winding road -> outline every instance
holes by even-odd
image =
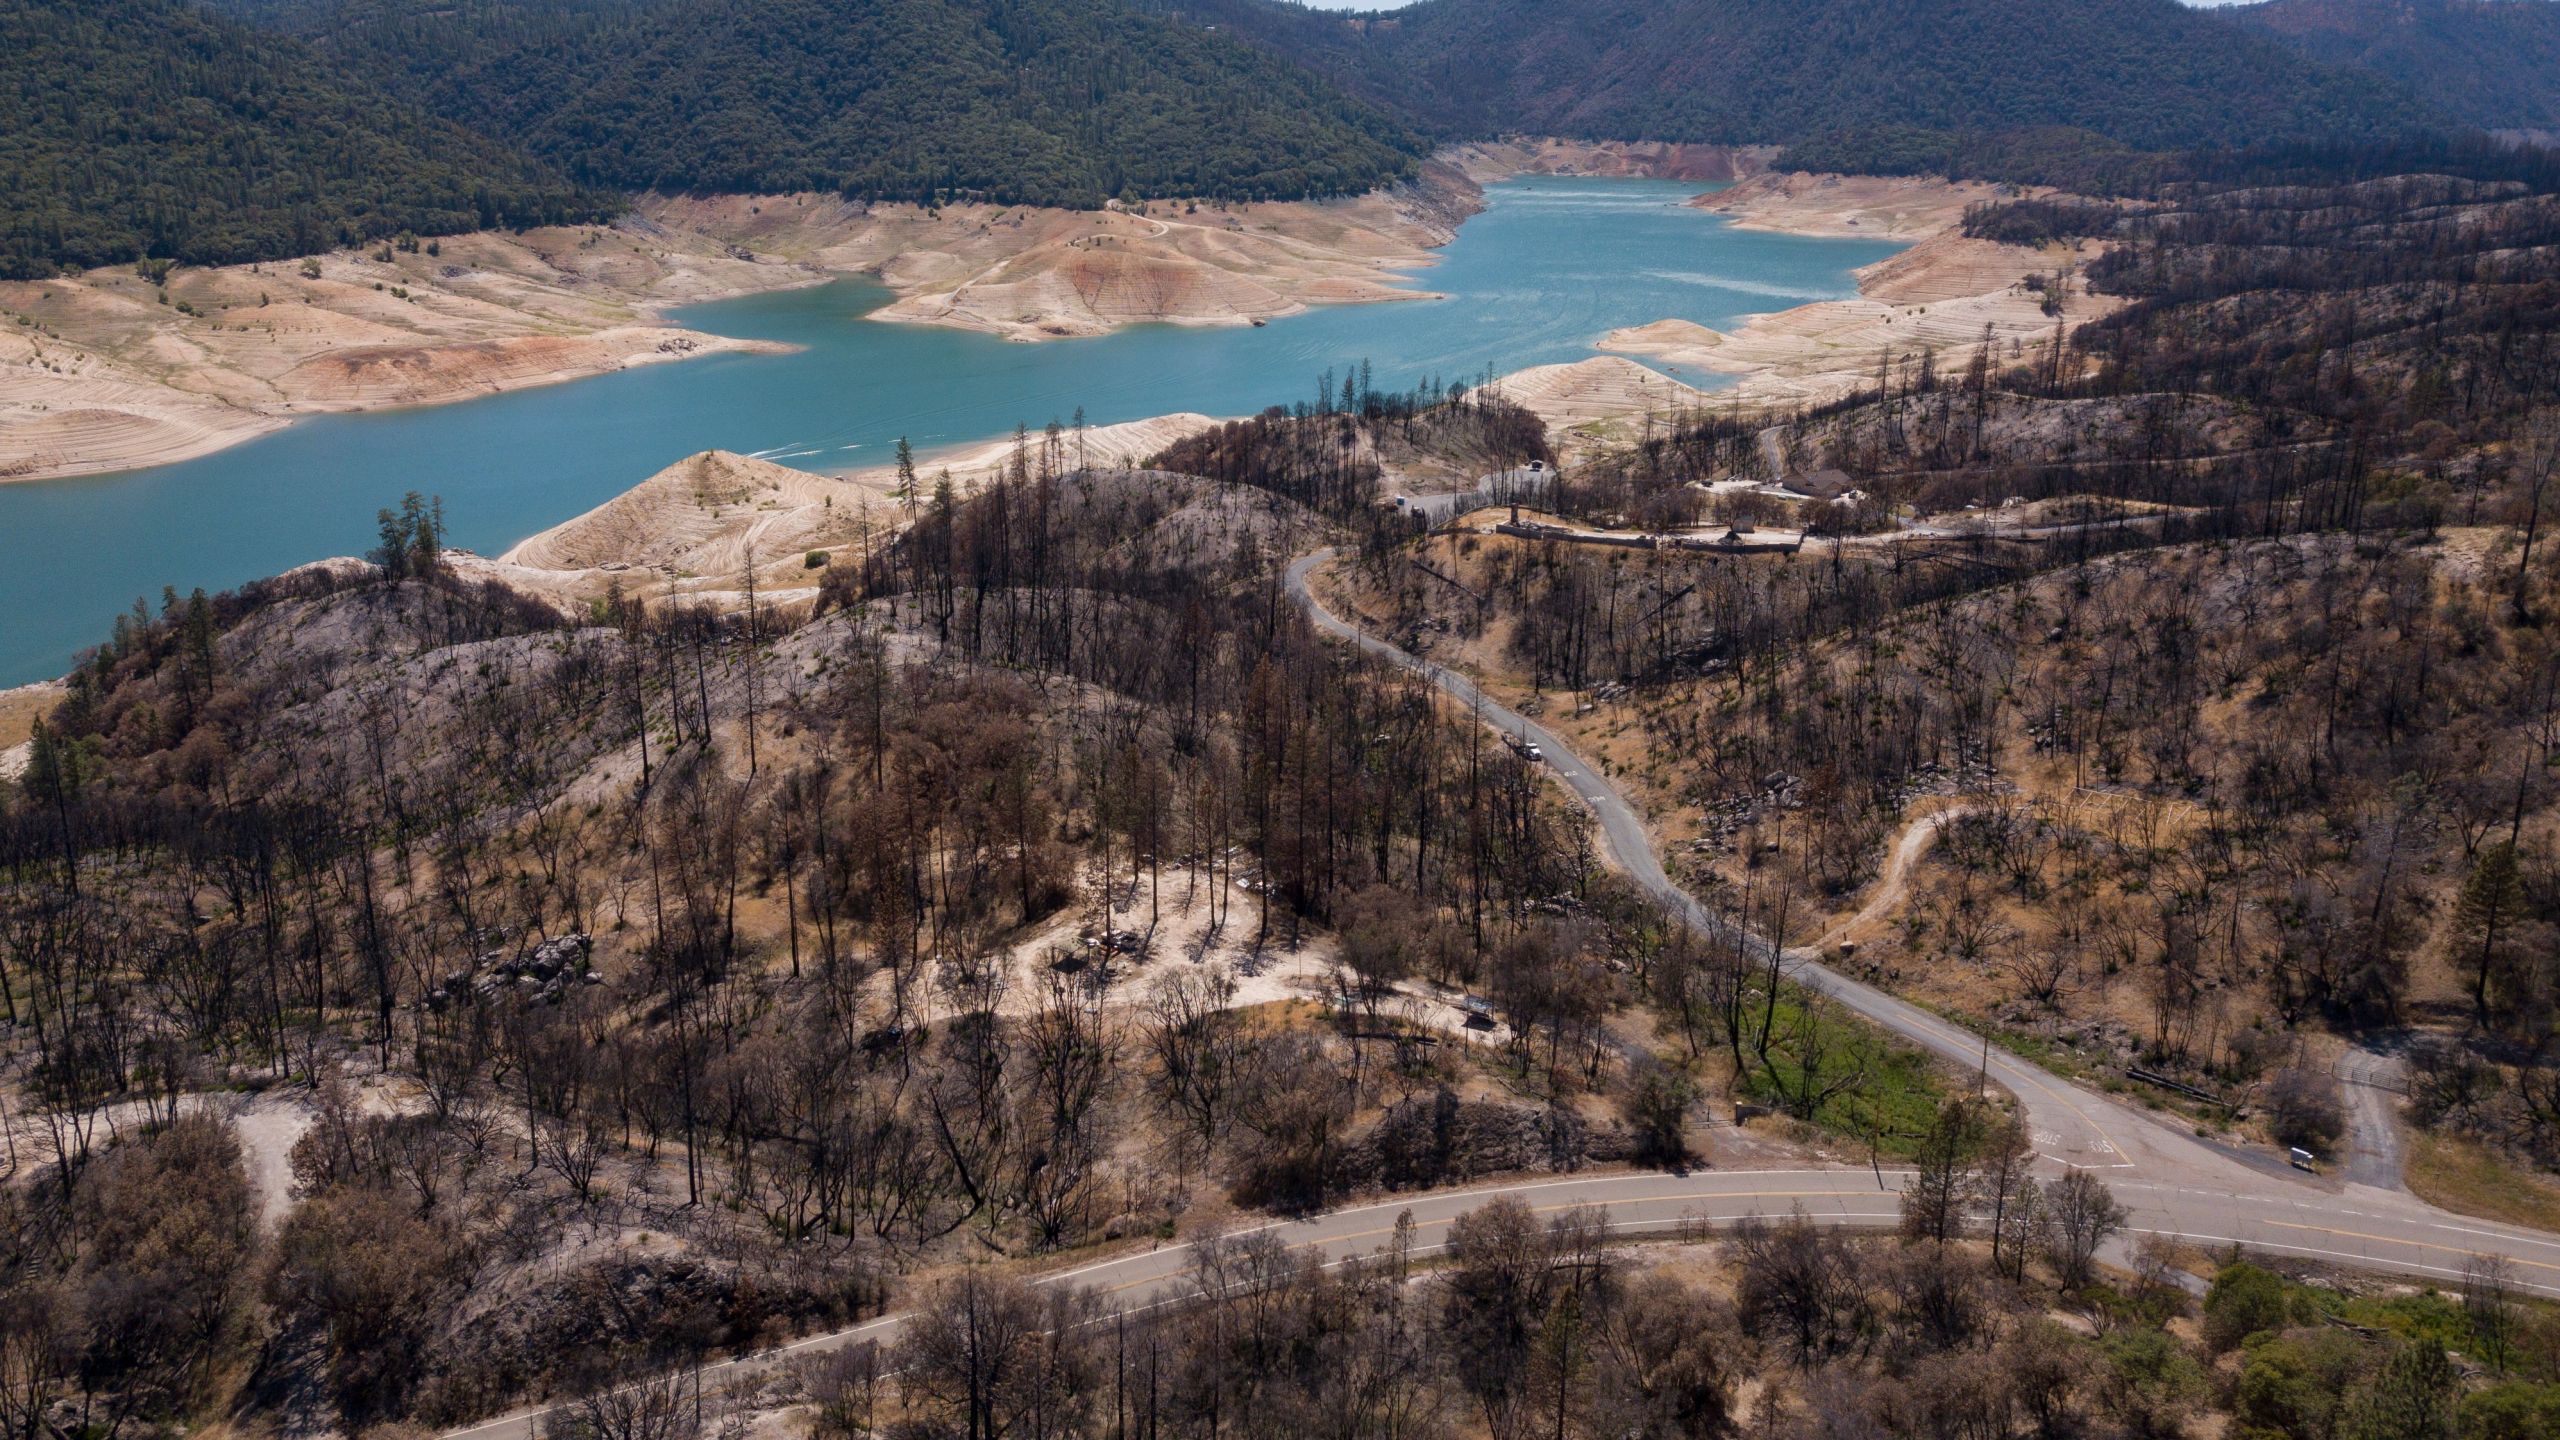
[[[2396,1186],[2396,1169],[2373,1168],[2392,1183],[2365,1183],[2354,1166],[2339,1178],[2302,1175],[2275,1159],[2219,1149],[2111,1098],[2053,1076],[1914,1006],[1827,969],[1809,950],[1781,957],[1795,979],[1964,1070],[1979,1069],[2018,1097],[2041,1155],[2052,1166],[2096,1170],[2129,1213],[2127,1237],[2162,1236],[2217,1250],[2237,1245],[2272,1256],[2377,1270],[2454,1286],[2485,1256],[2505,1260],[2517,1288],[2560,1297],[2560,1238],[2430,1208]],[[1613,1230],[1639,1236],[1801,1209],[1818,1224],[1875,1228],[1895,1226],[1903,1172],[1843,1167],[1817,1170],[1703,1170],[1685,1174],[1621,1173],[1515,1182],[1411,1195],[1257,1227],[1331,1262],[1383,1247],[1402,1212],[1411,1212],[1416,1254],[1442,1249],[1453,1219],[1498,1196],[1519,1196],[1541,1213],[1605,1205]],[[1635,809],[1609,781],[1551,732],[1481,693],[1465,676],[1417,658],[1333,615],[1314,596],[1307,577],[1333,556],[1329,549],[1297,559],[1286,572],[1287,589],[1321,630],[1425,677],[1501,729],[1539,744],[1548,768],[1594,812],[1614,860],[1659,902],[1706,933],[1768,953],[1768,940],[1734,931],[1669,880]],[[1191,1246],[1174,1242],[1040,1276],[1040,1283],[1081,1285],[1137,1310],[1191,1294]],[[714,1389],[750,1386],[787,1361],[898,1336],[906,1317],[894,1315],[702,1368],[703,1384]],[[536,1440],[551,1407],[531,1407],[448,1433],[447,1440]],[[1897,871],[1915,858],[1920,845],[1907,837],[1894,856]]]
[[[2398,1188],[2395,1168],[2355,1166],[2338,1179],[2297,1172],[2278,1159],[2215,1146],[2113,1098],[2063,1079],[1985,1042],[1974,1033],[1826,967],[1813,950],[1790,950],[1782,959],[1793,978],[1963,1070],[1978,1070],[2017,1097],[2040,1155],[2054,1166],[2095,1170],[2133,1214],[2130,1233],[2172,1236],[2212,1247],[2237,1243],[2272,1253],[2456,1281],[2481,1257],[2499,1257],[2512,1266],[2515,1284],[2560,1296],[2560,1237],[2440,1211]],[[1315,597],[1308,577],[1333,557],[1326,549],[1300,558],[1287,569],[1286,588],[1320,630],[1424,676],[1490,724],[1538,745],[1547,767],[1593,811],[1612,857],[1643,890],[1703,932],[1767,956],[1769,940],[1735,931],[1669,879],[1652,847],[1643,818],[1611,782],[1551,731],[1484,694],[1468,677],[1412,655],[1332,613]],[[1906,866],[1917,846],[1908,836],[1894,858]]]

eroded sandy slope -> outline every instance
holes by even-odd
[[[658,307],[817,280],[815,272],[746,255],[697,237],[672,236],[637,216],[613,227],[451,237],[414,250],[345,251],[295,263],[175,270],[162,285],[126,266],[47,281],[0,283],[0,479],[46,478],[166,463],[219,449],[308,414],[455,400],[719,351],[765,347],[655,323]]]
[[[2012,246],[1966,237],[1957,229],[1967,207],[2020,192],[1989,185],[1932,180],[1780,174],[1760,176],[1691,203],[1732,217],[1737,226],[1802,234],[1917,239],[1909,249],[1857,271],[1860,296],[1754,316],[1730,333],[1676,318],[1613,331],[1598,348],[1741,377],[1726,395],[1748,403],[1819,402],[1871,381],[1881,356],[1903,365],[1931,353],[1940,369],[1963,366],[1988,338],[2001,357],[2109,312],[2118,302],[2090,293],[2077,271],[2093,251]]]
[[[1093,335],[1136,321],[1241,324],[1318,305],[1407,298],[1424,293],[1404,281],[1480,202],[1480,191],[1455,169],[1434,166],[1423,183],[1347,201],[1222,207],[1158,204],[1140,211],[1069,212],[986,206],[868,206],[825,195],[644,199],[614,226],[451,237],[413,250],[385,246],[288,263],[174,271],[164,285],[125,266],[47,281],[0,284],[0,480],[45,478],[157,465],[209,453],[308,414],[447,401],[719,351],[765,347],[658,324],[666,307],[865,272],[900,293],[882,318],[961,326],[1028,340]]]
[[[592,510],[523,540],[493,560],[474,557],[456,562],[468,573],[481,573],[568,606],[594,600],[615,586],[641,598],[680,597],[721,606],[742,605],[752,573],[760,604],[788,605],[812,599],[828,560],[876,542],[909,519],[893,467],[876,467],[835,475],[814,474],[731,452],[706,451],[680,461]],[[1020,459],[1026,473],[1133,465],[1214,422],[1197,414],[1175,414],[1063,434],[1055,455],[1042,457],[1043,436],[1030,437]],[[1016,464],[1016,442],[1005,438],[919,459],[919,505],[945,477],[964,495]]]

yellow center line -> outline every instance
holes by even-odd
[[[2482,1251],[2421,1240],[2400,1238],[2283,1221],[2268,1221],[2269,1226],[2346,1238],[2354,1238],[2378,1243],[2441,1251],[2476,1258],[2499,1258],[2515,1264],[2560,1272],[2560,1264],[2523,1259],[2496,1252]]]

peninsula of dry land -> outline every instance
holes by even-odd
[[[93,474],[193,459],[313,414],[450,401],[700,355],[768,346],[665,325],[668,307],[858,274],[875,276],[898,295],[876,318],[966,328],[1025,342],[1099,335],[1131,323],[1247,324],[1324,306],[1426,296],[1412,278],[1481,203],[1480,182],[1515,174],[1648,175],[1733,185],[1692,202],[1751,228],[1914,240],[1912,249],[1860,272],[1861,296],[1756,317],[1729,334],[1673,318],[1608,334],[1601,349],[1738,375],[1744,401],[1828,398],[1872,375],[1878,354],[1935,349],[1947,365],[1984,338],[2012,346],[2104,312],[2072,275],[2076,254],[1991,244],[1954,233],[1965,207],[1998,193],[1977,183],[1760,173],[1765,154],[1723,147],[1518,141],[1451,150],[1415,184],[1343,201],[1221,205],[1164,203],[1083,212],[1024,207],[861,205],[830,196],[648,197],[615,225],[484,234],[334,253],[303,262],[169,271],[111,268],[49,281],[0,284],[0,481]]]
[[[305,262],[151,272],[120,266],[56,280],[0,284],[0,480],[42,479],[136,468],[199,457],[311,414],[450,401],[696,355],[763,346],[664,325],[665,308],[855,274],[875,275],[900,296],[880,318],[957,326],[1027,341],[1099,334],[1131,322],[1249,323],[1320,305],[1410,298],[1425,293],[1403,282],[1480,202],[1474,183],[1438,167],[1424,183],[1345,201],[1222,206],[1165,204],[1087,212],[992,206],[867,206],[823,196],[647,198],[616,225],[483,234],[325,255]]]
[[[1797,403],[1833,400],[1872,380],[1881,356],[1913,362],[1931,352],[1940,366],[1962,366],[1985,342],[1997,347],[1997,358],[2108,313],[2118,303],[2090,292],[2078,272],[2096,250],[2008,245],[1966,236],[1959,229],[1966,207],[2020,194],[2016,187],[1932,179],[1767,173],[1690,202],[1743,228],[1813,236],[1910,240],[1911,248],[1857,271],[1860,295],[1751,317],[1729,333],[1675,317],[1611,332],[1598,348],[1740,377],[1727,395],[1746,402]]]

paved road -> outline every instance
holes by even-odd
[[[2050,1164],[2096,1169],[2130,1213],[2129,1234],[2169,1236],[2213,1248],[2238,1244],[2270,1255],[2357,1266],[2457,1285],[2477,1256],[2503,1257],[2520,1287],[2560,1297],[2560,1237],[2434,1211],[2398,1190],[2322,1179],[2243,1162],[2106,1097],[2065,1082],[1992,1049],[1987,1074],[2018,1096]],[[1801,1209],[1819,1223],[1861,1227],[1893,1226],[1904,1172],[1844,1169],[1617,1174],[1522,1182],[1406,1196],[1257,1228],[1333,1260],[1381,1249],[1403,1210],[1413,1215],[1416,1254],[1443,1248],[1452,1219],[1498,1195],[1517,1195],[1543,1213],[1584,1205],[1606,1206],[1614,1230],[1638,1236]],[[1316,604],[1305,578],[1331,554],[1321,551],[1290,566],[1287,586],[1322,629],[1428,677],[1503,729],[1535,739],[1558,776],[1592,807],[1618,862],[1658,899],[1713,935],[1765,950],[1766,941],[1733,933],[1666,878],[1632,807],[1617,790],[1548,731],[1479,694],[1465,678],[1362,634]],[[1795,977],[1961,1067],[1984,1065],[1984,1049],[1973,1035],[1794,953],[1786,959]],[[1170,1244],[1051,1273],[1042,1282],[1084,1285],[1134,1309],[1188,1294],[1189,1246]],[[778,1364],[868,1341],[892,1342],[906,1321],[893,1315],[769,1352],[705,1367],[704,1384],[715,1389],[749,1383]],[[545,1410],[532,1408],[452,1432],[447,1440],[535,1440]]]
[[[2135,1162],[2127,1146],[2147,1142],[2160,1126],[2127,1113],[2120,1117],[2101,1114],[2085,1094],[1998,1048],[1985,1046],[1979,1036],[1887,994],[1829,970],[1807,952],[1795,952],[1786,963],[1793,977],[1956,1065],[1981,1071],[2019,1097],[2038,1149],[2058,1163],[2088,1168],[2129,1169]],[[1595,812],[1612,855],[1643,890],[1708,935],[1746,946],[1765,961],[1767,941],[1735,931],[1667,877],[1636,809],[1610,783],[1552,732],[1484,695],[1466,676],[1411,655],[1332,616],[1314,601],[1305,576],[1332,553],[1326,551],[1299,560],[1287,571],[1287,586],[1323,631],[1354,642],[1372,654],[1421,673],[1502,730],[1538,744],[1548,768]]]
[[[2055,1166],[2096,1170],[2134,1213],[2133,1232],[2174,1235],[2213,1245],[2240,1242],[2266,1251],[2454,1280],[2480,1255],[2502,1256],[2513,1265],[2518,1283],[2560,1296],[2560,1237],[2450,1214],[2425,1205],[2393,1185],[2360,1183],[2357,1172],[2340,1179],[2300,1174],[2262,1157],[2238,1157],[2112,1098],[2053,1076],[1910,1004],[1830,970],[1810,951],[1791,951],[1784,960],[1793,977],[1960,1068],[1979,1069],[2017,1096],[2041,1155]],[[1538,744],[1549,768],[1594,811],[1612,856],[1645,891],[1706,933],[1767,955],[1768,940],[1735,932],[1666,877],[1641,818],[1616,787],[1547,729],[1482,694],[1467,677],[1407,653],[1328,612],[1314,597],[1306,577],[1332,556],[1328,550],[1300,558],[1287,571],[1287,587],[1320,629],[1426,677],[1499,728]]]
[[[1828,1169],[1609,1175],[1518,1183],[1414,1195],[1267,1226],[1292,1248],[1311,1249],[1331,1261],[1384,1248],[1402,1211],[1413,1214],[1416,1255],[1444,1248],[1450,1221],[1498,1195],[1517,1195],[1544,1215],[1583,1205],[1605,1206],[1613,1231],[1637,1236],[1666,1234],[1703,1222],[1721,1227],[1749,1215],[1780,1216],[1800,1208],[1819,1224],[1888,1229],[1899,1220],[1897,1191],[1905,1172]],[[2218,1247],[2237,1242],[2269,1253],[2398,1271],[2458,1283],[2467,1256],[2478,1248],[2502,1249],[2508,1237],[2458,1223],[2414,1233],[2405,1217],[2340,1208],[2337,1197],[2307,1188],[2295,1196],[2235,1195],[2115,1178],[2110,1186],[2132,1213],[2133,1233],[2171,1235]],[[1077,1266],[1043,1280],[1087,1287],[1137,1310],[1189,1294],[1190,1247],[1173,1245]],[[713,1390],[750,1385],[779,1365],[865,1342],[892,1343],[906,1320],[894,1315],[761,1354],[704,1367],[704,1385]],[[543,1409],[514,1412],[452,1433],[448,1440],[536,1440]],[[2560,1295],[2560,1241],[2549,1241],[2516,1262],[2521,1283]]]

